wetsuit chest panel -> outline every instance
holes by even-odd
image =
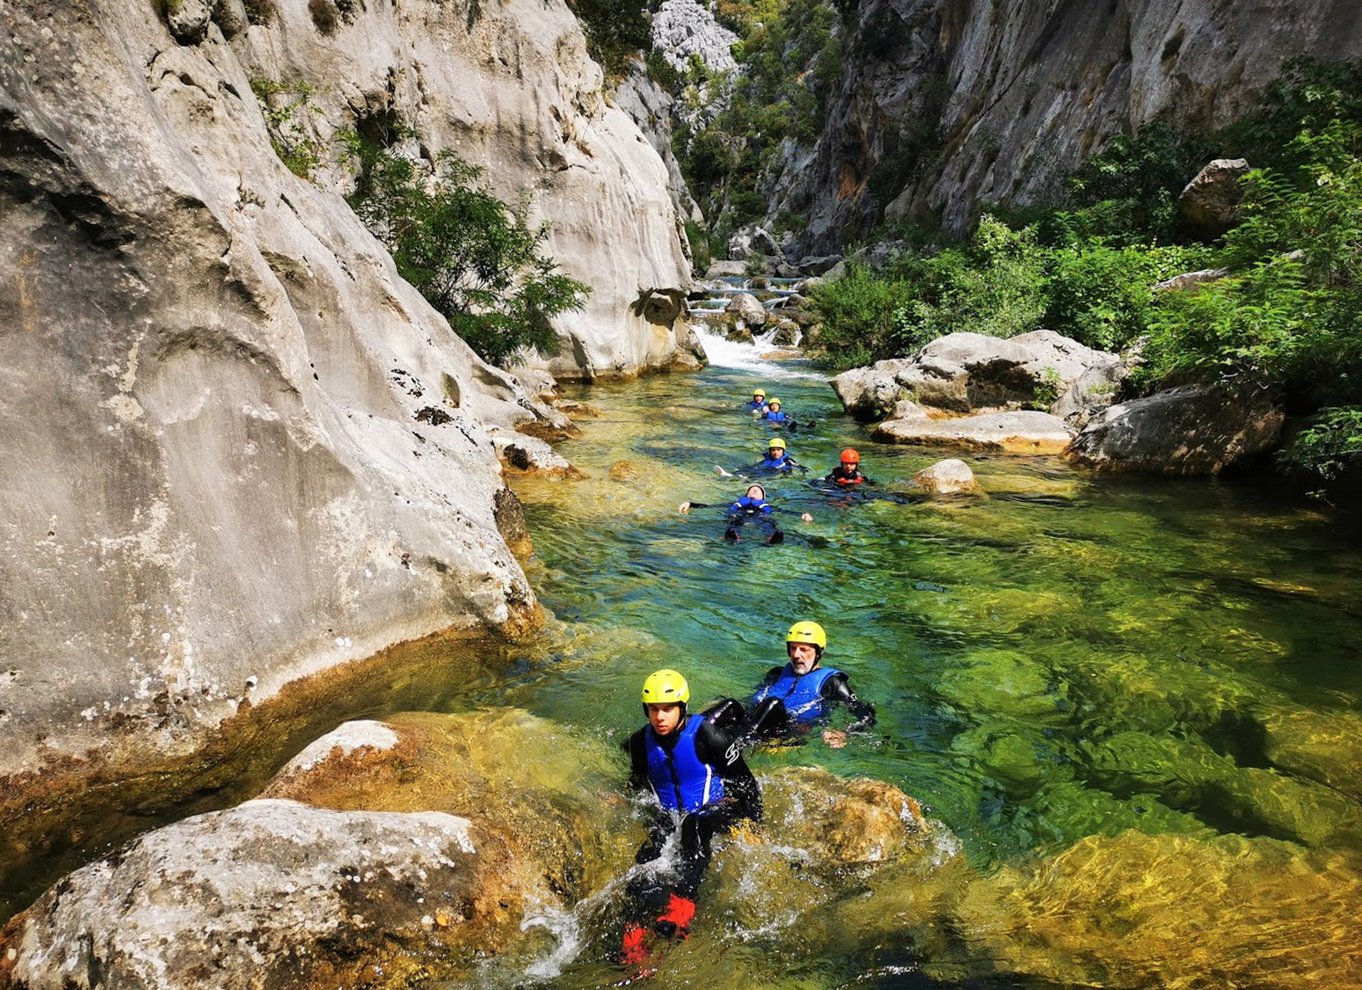
[[[765,500],[750,499],[745,495],[733,503],[732,511],[744,513],[750,515],[758,513],[770,513],[773,509]]]
[[[825,715],[825,707],[821,692],[824,682],[830,677],[840,673],[837,669],[820,667],[803,676],[796,676],[790,664],[786,664],[777,680],[771,684],[762,686],[754,695],[753,702],[760,702],[769,697],[779,698],[783,701],[791,719],[801,722],[811,722]]]
[[[768,456],[760,463],[759,467],[765,469],[784,470],[789,467],[787,454],[783,454],[778,459],[773,459]]]
[[[645,731],[645,741],[649,782],[664,808],[692,812],[723,797],[723,780],[714,773],[714,767],[701,761],[696,750],[696,735],[704,720],[702,716],[693,716],[687,719],[674,746],[668,751],[650,725]]]

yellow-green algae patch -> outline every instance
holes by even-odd
[[[1056,857],[1027,866],[1008,866],[971,884],[954,911],[954,922],[974,956],[990,960],[995,971],[1029,975],[1067,985],[1143,988],[1288,987],[1346,988],[1362,980],[1362,876],[1356,856],[1309,852],[1287,843],[1230,836],[1210,838],[1128,832],[1113,838],[1089,836]]]

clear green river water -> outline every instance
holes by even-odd
[[[676,986],[1333,986],[1362,978],[1359,871],[1362,848],[1362,553],[1346,517],[1252,481],[1178,480],[1092,475],[1056,459],[966,455],[987,497],[933,501],[830,502],[798,476],[768,484],[788,537],[782,545],[724,541],[721,509],[676,510],[682,500],[727,504],[745,485],[714,473],[758,461],[769,434],[738,409],[758,384],[816,429],[787,436],[790,451],[819,478],[852,443],[881,492],[910,492],[913,474],[949,453],[872,443],[812,368],[750,364],[571,392],[600,413],[559,450],[589,476],[578,482],[518,481],[537,553],[532,577],[564,643],[552,662],[497,690],[498,699],[593,732],[624,733],[638,724],[637,685],[658,666],[681,669],[698,697],[747,696],[768,667],[783,660],[783,633],[794,619],[817,619],[829,632],[826,661],[849,672],[855,690],[879,708],[877,732],[838,751],[819,743],[752,756],[758,777],[794,763],[889,782],[917,798],[957,841],[949,870],[985,880],[940,879],[952,907],[935,916],[890,888],[934,889],[932,877],[873,876],[822,906],[753,933],[731,914],[722,933],[698,933],[669,977]],[[555,986],[590,986],[600,974],[567,971]]]
[[[577,416],[582,435],[556,446],[587,477],[569,481],[516,476],[535,549],[527,570],[551,619],[543,637],[519,656],[430,676],[380,678],[256,757],[262,775],[336,721],[409,709],[519,708],[580,733],[618,740],[641,723],[638,688],[649,671],[674,666],[689,678],[695,701],[749,694],[768,667],[783,661],[783,633],[796,618],[820,621],[831,640],[825,656],[879,712],[875,731],[835,750],[822,742],[753,752],[748,761],[764,783],[805,766],[892,785],[921,802],[933,831],[924,855],[882,866],[823,872],[782,841],[800,801],[769,800],[762,855],[721,847],[704,887],[695,934],[672,951],[652,986],[825,988],[1338,987],[1362,985],[1362,546],[1354,517],[1254,481],[1172,480],[1089,474],[1052,458],[965,455],[987,495],[934,501],[910,497],[913,474],[949,453],[871,443],[868,429],[845,416],[823,377],[801,363],[775,365],[728,354],[734,366],[565,391],[595,413]],[[746,485],[715,473],[758,461],[770,435],[739,408],[759,384],[815,430],[786,434],[791,452],[811,473],[768,483],[788,538],[780,546],[749,538],[725,543],[720,508],[677,512],[682,500],[727,505]],[[477,986],[587,988],[620,979],[579,918],[538,918],[521,948],[487,964]],[[850,444],[886,498],[831,502],[806,482],[827,472]]]

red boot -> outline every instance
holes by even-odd
[[[665,937],[687,938],[689,934],[689,928],[696,910],[696,902],[672,893],[665,911],[659,916],[655,925],[656,930]]]
[[[650,954],[647,942],[647,931],[642,926],[635,924],[630,924],[625,929],[622,940],[620,960],[623,965],[630,967],[642,966],[648,959]]]

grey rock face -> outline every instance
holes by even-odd
[[[1100,469],[1147,472],[1174,475],[1217,474],[1243,458],[1272,448],[1276,444],[1285,417],[1273,394],[1257,389],[1233,389],[1225,385],[1176,387],[1144,398],[1112,406],[1093,418],[1074,441],[1068,453],[1072,460]]]
[[[739,36],[718,23],[709,9],[692,0],[664,0],[652,17],[651,33],[654,46],[677,71],[688,71],[691,58],[696,56],[711,73],[732,73],[738,68],[730,49]]]
[[[688,187],[672,147],[672,120],[674,100],[653,81],[643,65],[634,63],[629,74],[618,86],[615,94],[617,105],[629,115],[663,161],[667,170],[668,190],[678,216],[698,222],[703,221],[703,216]]]
[[[288,172],[274,151],[250,81],[253,77],[311,84],[315,113],[299,110],[297,121],[325,149],[340,129],[400,119],[432,154],[448,148],[479,165],[507,201],[529,188],[529,218],[550,223],[548,249],[568,272],[596,286],[588,309],[563,320],[564,353],[545,363],[575,375],[626,374],[676,361],[686,270],[661,162],[621,111],[607,107],[576,21],[563,3],[520,0],[484,6],[478,21],[444,3],[369,4],[323,39],[302,4],[277,4],[274,19],[226,39],[212,23],[197,44],[180,44],[144,6],[128,0],[20,4],[0,38],[0,280],[0,430],[0,528],[0,653],[14,673],[0,681],[0,774],[35,767],[39,751],[77,755],[102,742],[115,723],[153,745],[187,751],[236,707],[250,676],[260,703],[289,681],[443,629],[523,631],[537,615],[532,590],[502,537],[495,508],[504,485],[488,425],[508,430],[550,414],[510,376],[481,362],[407,283],[341,198],[348,184],[334,160],[307,182]]]
[[[830,101],[827,126],[808,162],[792,160],[778,182],[777,207],[808,216],[801,247],[810,251],[838,249],[842,230],[866,231],[881,219],[942,220],[948,228],[961,229],[980,202],[1033,203],[1059,193],[1063,176],[1116,135],[1133,133],[1156,119],[1171,118],[1189,130],[1226,124],[1247,110],[1293,56],[1344,61],[1362,56],[1362,23],[1354,0],[1275,0],[1253,5],[1227,0],[1133,4],[1122,0],[1099,10],[1087,4],[1026,0],[1005,4],[976,0],[947,4],[932,0],[874,0],[858,5],[858,44],[853,44],[837,91]],[[929,155],[940,148],[939,164],[904,188],[870,184],[893,161],[913,162],[916,148]]]
[[[483,919],[465,916],[477,888],[478,854],[468,820],[442,813],[339,812],[312,808],[292,801],[260,800],[223,812],[199,816],[145,835],[115,855],[76,871],[42,897],[22,916],[11,980],[32,990],[105,987],[203,988],[302,987],[355,965],[350,961],[384,948],[384,941],[407,943],[413,948],[458,941],[459,929],[476,930]],[[437,910],[445,923],[436,931]]]
[[[1179,218],[1197,235],[1209,239],[1222,235],[1238,222],[1238,205],[1242,197],[1241,177],[1250,169],[1245,159],[1217,159],[1207,164],[1184,188],[1178,200]]]

